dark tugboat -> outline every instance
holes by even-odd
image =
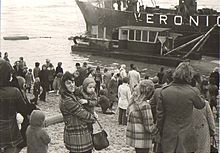
[[[215,10],[209,9],[201,9],[197,10],[197,5],[195,0],[180,0],[179,5],[174,9],[165,9],[157,7],[148,7],[144,8],[141,4],[137,12],[137,0],[117,0],[113,6],[113,0],[105,0],[101,2],[84,2],[77,0],[76,1],[84,17],[86,24],[86,29],[87,31],[85,36],[77,36],[70,38],[74,40],[75,45],[72,46],[72,51],[89,52],[93,54],[105,56],[118,57],[128,59],[137,60],[145,62],[169,65],[176,65],[184,59],[190,58],[193,59],[200,59],[202,55],[206,55],[218,57],[219,51],[219,41],[220,13]],[[116,3],[118,7],[117,10],[112,8]],[[126,6],[122,8],[121,6]]]

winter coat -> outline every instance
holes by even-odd
[[[40,68],[39,67],[35,67],[33,70],[33,72],[34,78],[39,77]]]
[[[48,79],[49,81],[53,81],[54,80],[55,72],[54,68],[50,69],[49,67],[48,70]]]
[[[197,148],[197,141],[192,121],[193,106],[198,109],[202,109],[205,105],[204,101],[200,98],[198,89],[186,84],[171,83],[170,85],[162,89],[160,95],[157,108],[157,125],[160,131],[161,135],[161,139],[162,149],[164,153],[172,152],[185,153],[194,152]]]
[[[126,140],[126,144],[133,147],[138,148],[151,148],[152,146],[152,135],[150,135],[156,131],[156,127],[153,124],[153,117],[152,115],[150,106],[148,102],[144,101],[140,103],[134,103],[132,102],[131,106],[130,104],[127,110],[128,117],[127,121]]]
[[[131,96],[131,91],[129,85],[125,83],[123,83],[123,84],[119,86],[118,91],[118,99],[119,97],[118,106],[119,108],[124,109],[126,110],[128,106]]]
[[[28,87],[31,87],[31,83],[34,82],[32,73],[28,72],[25,76],[25,80]]]
[[[34,82],[33,89],[33,94],[35,95],[39,95],[40,93],[40,82]]]
[[[105,89],[101,89],[103,90],[100,90],[100,98],[98,100],[98,104],[99,104],[101,108],[103,113],[105,113],[108,108],[109,108],[111,104],[108,97],[105,95],[107,95],[107,91],[106,93]]]
[[[32,112],[30,118],[30,124],[26,132],[27,140],[27,153],[47,153],[48,148],[48,144],[49,144],[51,140],[49,136],[46,131],[42,128],[44,123],[45,117],[45,115],[40,110],[36,110]]]
[[[22,142],[22,138],[18,127],[16,117],[16,113],[25,114],[26,107],[25,102],[22,96],[20,91],[17,88],[13,87],[9,87],[9,82],[11,74],[12,69],[9,63],[1,59],[0,60],[0,110],[0,148],[13,147],[17,145],[21,142]]]
[[[39,73],[40,82],[42,87],[45,87],[46,90],[48,90],[49,81],[48,78],[49,74],[48,76],[48,70],[41,70]]]
[[[196,135],[198,142],[198,147],[195,153],[210,153],[210,136],[213,136],[215,133],[215,123],[213,114],[209,105],[208,101],[206,101],[206,104],[204,108],[200,110],[199,110],[195,108],[193,110],[193,122],[196,134]]]
[[[109,83],[109,90],[108,88],[109,96],[109,100],[112,102],[117,102],[118,100],[118,81],[114,78],[112,78]]]
[[[55,75],[56,77],[58,73],[62,73],[63,75],[63,68],[58,66],[56,68]]]
[[[69,151],[74,152],[80,153],[81,152],[85,152],[92,149],[93,147],[91,134],[87,125],[89,123],[94,123],[95,119],[92,115],[92,114],[85,110],[82,105],[78,102],[74,95],[66,92],[61,95],[61,99],[59,105],[60,110],[63,116],[64,121],[65,125],[64,132],[64,142],[66,147]]]

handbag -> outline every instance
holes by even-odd
[[[92,135],[93,146],[95,149],[96,150],[101,150],[107,148],[109,146],[109,142],[107,138],[108,136],[106,132],[102,127],[98,120],[96,119],[97,122],[101,130],[100,132],[93,134]]]
[[[210,147],[210,153],[218,153],[218,150],[216,140],[214,136],[212,137],[213,139],[213,141]]]

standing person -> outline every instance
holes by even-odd
[[[96,85],[95,83],[95,89],[97,96],[99,96],[100,86],[102,82],[102,75],[100,69],[99,65],[98,67],[97,65],[96,70],[94,75],[95,77],[95,81]]]
[[[26,63],[23,58],[24,57],[20,57],[19,60],[19,65],[22,70],[24,70],[24,69],[26,66],[27,68]]]
[[[36,80],[35,81],[33,87],[33,92],[34,98],[30,100],[30,101],[36,105],[37,105],[38,97],[38,96],[40,93],[40,78],[38,77],[34,79]]]
[[[76,73],[79,75],[75,78],[76,84],[78,87],[81,86],[84,80],[87,76],[88,75],[84,73],[84,71],[80,65],[80,63],[77,63],[75,64],[76,68]]]
[[[210,153],[210,149],[211,143],[210,145],[211,140],[210,137],[214,137],[215,135],[215,124],[214,117],[209,104],[208,101],[205,101],[205,106],[204,108],[200,110],[195,108],[193,110],[193,123],[195,130],[196,135],[198,142],[198,147],[195,152],[196,153]],[[191,86],[198,88],[201,92],[201,87],[200,89],[201,84],[200,80],[200,76],[197,76],[198,79],[194,80],[196,82]]]
[[[127,77],[124,77],[122,80],[122,85],[119,86],[118,91],[118,96],[119,100],[118,103],[119,111],[119,115],[118,119],[119,125],[127,125],[127,120],[126,111],[131,97],[131,93],[130,88],[128,84],[129,81]]]
[[[70,152],[71,153],[92,153],[93,146],[91,134],[87,125],[88,123],[90,124],[95,122],[95,118],[91,113],[84,109],[80,102],[77,99],[75,95],[75,90],[76,88],[74,79],[73,75],[69,72],[66,72],[63,76],[61,82],[61,86],[60,91],[61,97],[59,105],[60,110],[63,116],[64,121],[65,125],[64,130],[64,142],[66,147]]]
[[[26,114],[25,109],[26,111],[26,106],[24,98],[23,98],[21,93],[18,88],[10,86],[10,81],[9,83],[12,73],[12,68],[10,64],[4,60],[0,59],[0,75],[1,73],[0,82],[0,126],[0,146],[1,152],[6,153],[15,153],[17,145],[22,142],[22,137],[19,130],[17,123],[16,116],[17,113],[24,114]]]
[[[40,64],[39,62],[35,62],[35,69],[34,67],[33,72],[34,78],[35,78],[39,77],[40,67],[39,68]]]
[[[109,99],[111,103],[111,108],[110,106],[112,113],[114,113],[115,115],[116,112],[118,100],[118,80],[119,74],[115,73],[112,77],[109,83],[109,91],[108,89],[109,94],[108,92]]]
[[[23,71],[20,67],[19,65],[19,61],[17,61],[14,63],[13,70],[14,68],[13,75],[16,76],[22,76],[23,75]]]
[[[48,90],[49,83],[48,76],[48,71],[46,65],[42,65],[42,69],[39,73],[40,82],[41,86],[43,89],[42,93],[40,95],[40,100],[45,102],[46,100],[46,93]]]
[[[48,71],[48,79],[49,83],[47,84],[49,84],[48,91],[53,91],[53,82],[55,77],[55,73],[56,73],[54,68],[52,64],[51,63],[47,69]]]
[[[82,67],[83,71],[83,76],[89,77],[88,76],[88,66],[87,62],[84,62]]]
[[[21,114],[23,118],[23,123],[22,121],[20,132],[22,136],[23,140],[22,142],[17,145],[16,153],[19,153],[23,148],[27,146],[26,131],[29,124],[29,118],[32,111],[37,109],[36,105],[29,103],[29,101],[26,94],[26,88],[25,84],[26,86],[25,79],[23,77],[19,76],[15,77],[17,78],[13,78],[14,80],[14,84],[15,82],[14,86],[18,88],[20,91],[26,103],[26,106],[25,113],[23,113]]]
[[[217,67],[215,67],[213,71],[213,73],[212,71],[209,78],[212,79],[213,79],[214,82],[217,87],[219,88],[219,68]]]
[[[210,83],[208,88],[209,98],[210,106],[213,113],[213,108],[214,106],[217,112],[217,118],[218,116],[219,111],[218,113],[218,109],[217,107],[218,103],[217,96],[219,95],[218,91],[219,93],[218,87],[216,86],[214,78],[210,78]]]
[[[58,62],[56,69],[55,75],[56,77],[58,73],[62,73],[63,74],[62,62]]]
[[[151,108],[149,103],[149,99],[151,98],[154,91],[154,85],[152,81],[150,80],[142,80],[138,86],[137,87],[137,95],[133,95],[130,103],[127,110],[128,118],[127,128],[126,133],[126,144],[135,148],[135,152],[138,153],[149,153],[149,152],[152,147],[152,139],[153,139],[152,135],[156,134],[158,130],[157,129],[155,124],[153,124],[153,117],[151,112]]]
[[[46,67],[47,69],[51,63],[52,64],[50,60],[51,59],[46,59],[46,65],[45,63]]]
[[[5,51],[3,59],[8,62],[10,63],[10,61],[8,57],[8,53],[6,52]]]
[[[28,94],[29,92],[30,94],[31,86],[34,81],[32,73],[32,69],[29,69],[26,75],[25,74],[26,88],[28,90]]]
[[[39,110],[35,110],[31,113],[30,118],[30,125],[29,125],[26,133],[27,137],[27,153],[47,153],[48,151],[48,144],[49,144],[51,140],[48,134],[43,128],[44,123],[45,119],[45,116],[43,112]]]
[[[109,83],[111,79],[112,75],[111,74],[107,68],[104,68],[103,81],[103,82],[106,86],[107,90],[108,89]]]
[[[196,151],[197,147],[197,142],[192,120],[193,110],[193,106],[198,109],[202,109],[205,105],[204,101],[201,99],[197,88],[193,88],[190,84],[193,76],[193,69],[187,62],[181,62],[177,67],[174,72],[173,77],[174,80],[169,86],[165,87],[161,90],[159,100],[157,106],[157,126],[160,132],[162,148],[162,152],[166,153],[170,152],[187,153]]]
[[[57,96],[59,95],[59,91],[61,84],[61,79],[63,75],[63,73],[59,72],[56,76],[53,83],[53,88]]]
[[[126,66],[125,64],[122,64],[120,67],[119,71],[120,75],[118,85],[120,85],[124,82],[123,81],[122,82],[123,78],[127,77]]]
[[[140,80],[140,73],[138,72],[137,71],[133,64],[131,64],[130,67],[130,71],[128,73],[129,83],[131,90],[131,92],[133,92],[136,85],[137,86],[139,84]]]
[[[157,73],[157,76],[159,80],[159,84],[163,84],[162,80],[163,82],[164,71],[164,67],[161,67],[160,70],[161,71]]]

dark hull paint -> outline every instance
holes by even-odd
[[[167,24],[159,24],[159,16],[161,13],[154,14],[153,23],[147,23],[143,20],[146,18],[146,13],[143,13],[140,18],[143,21],[135,20],[134,12],[128,11],[120,11],[104,8],[95,7],[91,3],[87,2],[83,2],[76,0],[77,4],[79,7],[84,17],[86,23],[87,29],[87,35],[90,36],[91,34],[91,27],[96,25],[100,28],[98,29],[99,33],[99,38],[103,38],[103,28],[106,27],[106,38],[111,40],[112,36],[112,31],[116,28],[122,26],[130,25],[135,26],[141,26],[158,27],[171,28],[172,33],[173,32],[182,34],[187,37],[178,37],[175,42],[175,47],[185,43],[191,40],[200,34],[208,31],[216,22],[218,15],[213,15],[209,16],[209,22],[210,26],[208,27],[205,26],[206,22],[205,21],[205,15],[200,15],[199,17],[201,26],[191,26],[187,23],[179,26],[174,24],[172,19],[177,14],[167,14],[168,18],[167,20]],[[219,42],[220,44],[219,37],[219,27],[217,27],[211,34],[209,38],[201,50],[202,54],[212,56],[219,57]],[[189,48],[184,48],[185,51],[189,51],[192,46],[187,47]]]

